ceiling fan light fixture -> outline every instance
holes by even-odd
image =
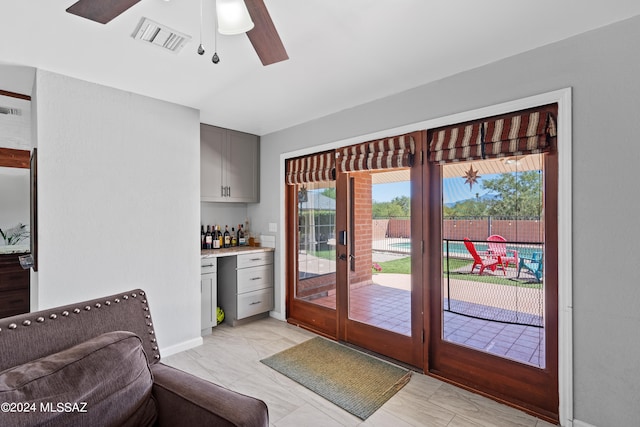
[[[218,24],[218,33],[225,35],[233,35],[245,33],[253,28],[254,24],[250,16],[245,3],[244,0],[216,0],[216,12]]]

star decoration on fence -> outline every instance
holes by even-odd
[[[473,184],[477,184],[477,181],[481,176],[478,175],[478,170],[474,170],[472,165],[470,165],[470,169],[464,173],[466,174],[461,178],[465,178],[465,184],[469,184],[470,188],[470,192],[472,189]]]

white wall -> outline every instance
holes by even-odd
[[[637,259],[640,230],[636,225],[639,207],[635,189],[636,171],[640,162],[640,129],[637,125],[640,108],[640,62],[637,55],[637,42],[640,38],[640,17],[619,23],[405,92],[288,129],[261,137],[261,191],[264,196],[269,189],[282,188],[284,180],[280,154],[315,146],[321,146],[380,131],[568,87],[573,87],[573,230],[574,418],[580,422],[602,427],[637,425],[640,413],[637,400],[640,393],[640,342],[637,338],[640,327],[640,289],[637,278]],[[281,192],[279,197],[261,197],[261,204],[248,206],[249,216],[260,220],[255,227],[266,229],[267,222],[283,223],[284,203]],[[276,316],[284,317],[284,245],[281,238],[275,254]]]
[[[38,174],[39,268],[37,278],[38,308],[45,308],[117,293],[139,287],[147,291],[160,347],[165,354],[200,343],[199,190],[199,111],[79,80],[38,69],[36,76],[34,103],[37,118]]]

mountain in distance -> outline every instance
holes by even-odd
[[[466,199],[458,200],[454,202],[445,203],[444,206],[449,207],[454,207],[455,205],[469,201],[477,200],[482,201],[490,201],[499,200],[501,195],[497,194],[486,193],[486,194],[479,196],[476,200],[476,197],[471,197]]]

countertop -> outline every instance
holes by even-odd
[[[240,254],[244,254],[266,252],[274,251],[274,248],[270,247],[259,247],[243,246],[234,247],[217,249],[211,249],[201,250],[201,258],[213,258],[239,255]]]

